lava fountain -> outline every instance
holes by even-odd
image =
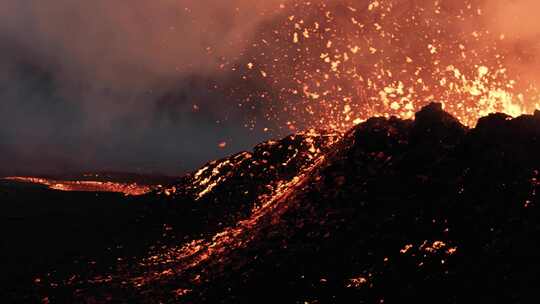
[[[517,35],[509,35],[502,29],[493,26],[493,3],[479,0],[465,1],[436,1],[432,0],[410,1],[392,0],[382,1],[319,1],[293,0],[277,6],[275,19],[263,25],[238,58],[224,58],[219,67],[227,71],[231,70],[238,76],[233,85],[224,86],[228,93],[241,100],[240,106],[264,114],[264,122],[251,117],[245,124],[251,128],[263,125],[266,131],[289,132],[297,129],[320,128],[344,131],[372,116],[412,118],[415,112],[431,101],[441,102],[446,110],[468,126],[474,126],[478,118],[494,112],[502,112],[515,116],[531,112],[539,106],[536,79],[525,75],[535,61],[534,54],[525,55],[523,46],[519,45]]]

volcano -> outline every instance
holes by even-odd
[[[263,143],[253,149],[207,164],[197,171],[140,196],[62,192],[39,188],[40,192],[59,200],[84,198],[91,205],[95,201],[123,207],[105,222],[103,213],[93,213],[92,225],[98,222],[105,236],[62,245],[66,250],[42,257],[40,267],[19,269],[20,263],[38,263],[34,256],[47,249],[36,250],[25,262],[15,258],[23,249],[6,242],[3,261],[10,261],[11,277],[3,281],[4,294],[14,302],[139,303],[313,303],[462,303],[479,302],[524,303],[537,301],[540,242],[540,112],[513,118],[504,114],[492,114],[479,120],[474,128],[467,127],[444,111],[441,104],[432,103],[417,112],[414,120],[373,117],[343,134],[314,130]],[[14,201],[12,192],[27,193],[25,186],[3,183],[0,192],[6,205]],[[3,231],[12,231],[24,225],[9,215]],[[28,230],[40,229],[33,219],[23,222]],[[92,247],[89,253],[80,254],[86,246]],[[47,238],[65,240],[56,234]],[[66,259],[66,251],[76,252]]]

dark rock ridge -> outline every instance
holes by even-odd
[[[499,113],[480,119],[475,129],[465,127],[434,102],[418,112],[415,120],[373,118],[355,127],[338,139],[334,135],[289,137],[280,142],[262,144],[252,153],[244,153],[210,164],[172,187],[142,199],[153,201],[150,206],[174,215],[178,222],[172,224],[177,237],[162,247],[158,254],[168,256],[167,262],[144,265],[124,265],[107,282],[97,284],[85,282],[65,288],[78,288],[75,301],[103,299],[133,302],[198,303],[537,303],[538,297],[540,241],[540,112],[515,118]],[[182,250],[173,249],[183,244],[193,244],[193,254],[186,257]],[[125,284],[135,277],[146,278],[141,285]],[[188,218],[197,219],[199,225],[184,224]],[[279,181],[293,180],[282,190]],[[217,184],[200,195],[214,180]],[[260,209],[254,208],[265,203],[270,207]],[[201,237],[207,241],[192,242]]]
[[[244,151],[223,159],[210,162],[198,170],[185,176],[179,181],[145,197],[144,200],[157,201],[163,208],[158,211],[167,214],[171,225],[181,225],[188,222],[189,227],[179,227],[180,230],[204,231],[206,233],[217,231],[225,226],[230,225],[250,215],[251,210],[263,200],[274,192],[279,183],[290,180],[302,170],[311,164],[313,160],[329,151],[334,143],[341,138],[341,134],[319,130],[310,131],[288,136],[280,140],[267,141],[255,146],[252,152]],[[151,208],[155,211],[155,203]]]

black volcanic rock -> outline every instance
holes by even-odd
[[[538,180],[540,147],[535,139],[540,135],[540,122],[529,115],[514,119],[494,114],[480,121],[478,127],[470,131],[433,103],[418,113],[415,121],[374,118],[350,131],[326,156],[325,161],[315,169],[279,203],[285,206],[276,219],[276,212],[267,214],[249,230],[254,236],[249,243],[187,270],[173,280],[165,282],[174,286],[195,273],[203,277],[202,282],[182,287],[193,291],[184,298],[189,302],[228,303],[248,302],[263,298],[265,302],[310,303],[350,303],[439,302],[448,303],[478,301],[505,302],[525,302],[536,297],[536,287],[531,282],[540,268],[531,268],[534,258],[540,256],[538,238],[540,230],[537,192],[540,188]]]
[[[415,120],[373,118],[357,126],[339,138],[335,135],[291,136],[279,142],[270,142],[257,146],[252,154],[246,152],[209,164],[198,172],[186,177],[172,188],[141,198],[174,214],[169,220],[179,219],[174,231],[178,236],[151,253],[148,258],[133,264],[123,264],[106,276],[109,280],[83,280],[77,284],[64,284],[61,289],[71,291],[76,302],[99,301],[185,303],[397,303],[537,303],[540,247],[540,113],[513,118],[500,114],[493,114],[481,119],[475,128],[466,128],[437,104],[431,104],[417,113]],[[56,291],[51,289],[47,295],[54,299]],[[187,227],[198,221],[197,228]]]
[[[292,178],[319,156],[328,152],[332,145],[342,136],[337,133],[311,130],[311,131],[288,136],[278,141],[268,141],[255,146],[252,152],[242,152],[223,159],[210,162],[197,171],[187,175],[178,182],[159,191],[157,199],[163,206],[162,212],[169,214],[170,224],[175,226],[180,225],[179,229],[210,232],[232,224],[239,220],[248,216],[253,208],[266,196],[271,195],[279,184]],[[155,200],[156,193],[146,196],[147,200]]]
[[[441,146],[450,145],[455,145],[463,136],[466,130],[466,128],[455,118],[442,110],[442,105],[438,103],[431,103],[415,114],[415,121],[410,136],[411,142],[416,143],[414,142],[433,144],[435,148],[437,144]]]

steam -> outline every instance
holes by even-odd
[[[540,2],[533,0],[516,0],[512,1],[490,1],[487,12],[490,15],[491,27],[504,34],[515,39],[532,40],[537,42],[540,37],[540,20],[538,17],[538,9],[540,9]]]
[[[509,65],[516,69],[521,78],[531,83],[537,83],[540,79],[538,72],[540,69],[540,63],[537,56],[540,55],[540,20],[538,17],[538,11],[540,8],[540,2],[533,0],[515,0],[513,1],[487,1],[488,5],[486,9],[487,21],[490,28],[494,33],[498,33],[503,40],[506,48],[510,50],[510,54],[507,61]]]
[[[222,0],[189,0],[75,1],[71,0],[29,1],[7,0],[0,7],[0,113],[0,168],[20,167],[24,170],[58,170],[116,166],[132,169],[139,167],[139,159],[149,163],[152,158],[163,165],[156,170],[168,169],[170,173],[198,165],[202,157],[217,157],[215,142],[244,133],[240,126],[230,126],[224,131],[216,126],[216,120],[223,120],[223,115],[216,110],[225,111],[224,98],[207,93],[209,85],[216,76],[216,66],[223,57],[233,57],[240,52],[260,23],[272,17],[281,2],[276,1]],[[155,102],[171,91],[177,94],[165,102]],[[251,145],[250,141],[237,140],[236,146]],[[201,111],[194,114],[193,104],[199,104]],[[162,112],[174,112],[164,116]]]
[[[23,1],[7,0],[0,9],[0,27],[2,34],[12,38],[23,46],[37,50],[41,56],[47,57],[61,64],[66,73],[76,72],[85,78],[104,82],[109,81],[119,85],[138,85],[152,77],[176,75],[180,73],[205,71],[214,65],[219,57],[238,53],[256,26],[268,16],[265,8],[270,8],[274,11],[278,2],[270,1],[256,2],[244,0],[225,1],[213,0],[202,1],[190,0],[172,1],[166,0],[146,1],[142,0],[126,1],[114,1],[100,0],[85,2],[68,0],[38,1]]]

